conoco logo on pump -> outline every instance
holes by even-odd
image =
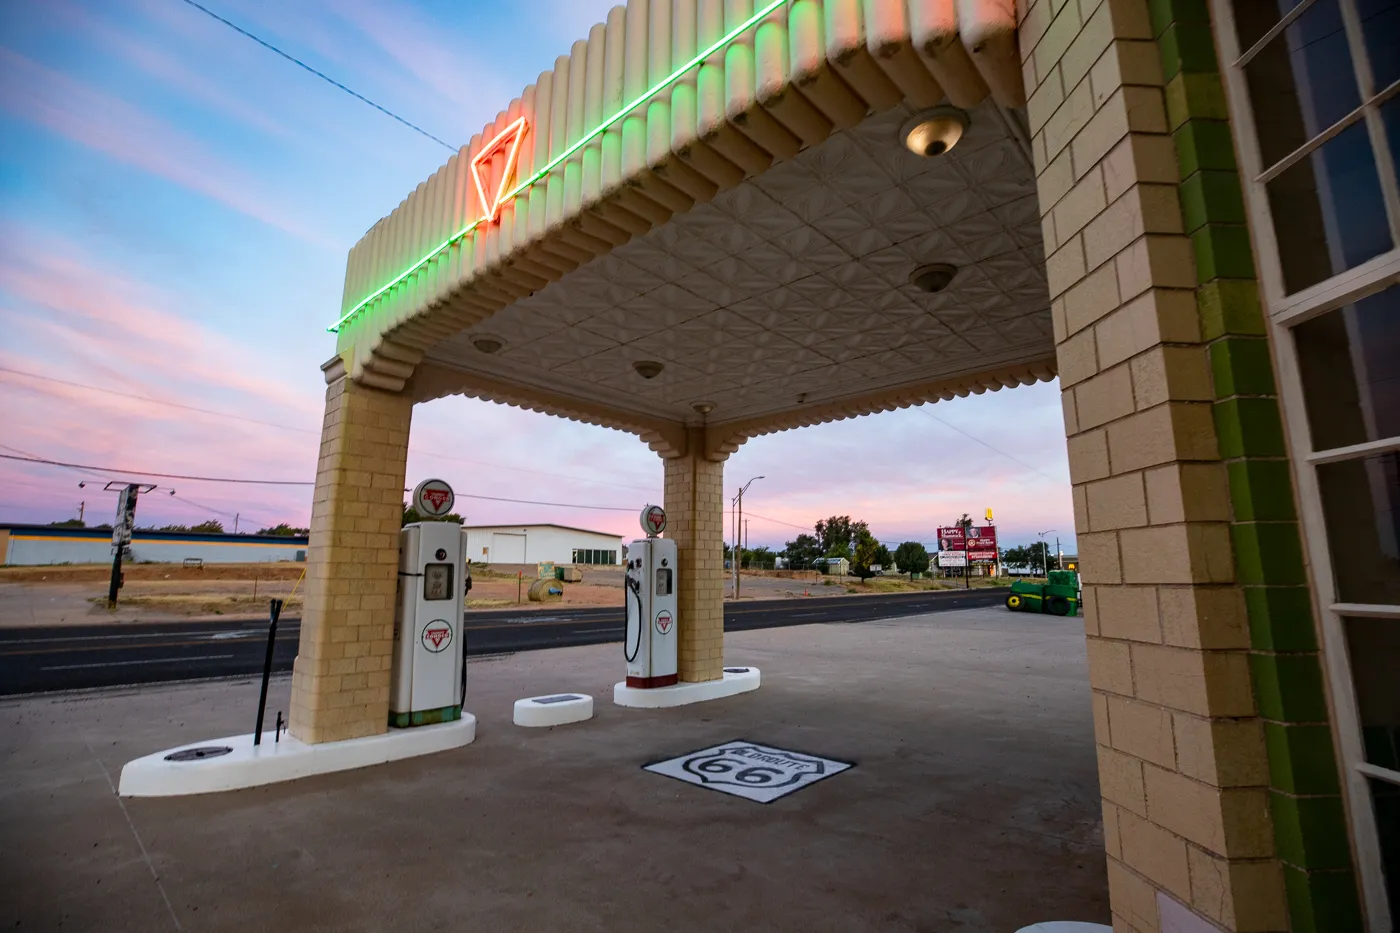
[[[455,496],[449,484],[439,479],[426,479],[413,490],[413,506],[420,514],[430,518],[438,518],[449,513],[455,501]]]
[[[421,639],[424,648],[433,653],[438,653],[446,649],[452,641],[452,629],[444,620],[434,620],[424,628]]]
[[[667,515],[661,506],[649,505],[642,510],[640,517],[640,524],[645,533],[650,537],[654,537],[660,534],[667,526]]]

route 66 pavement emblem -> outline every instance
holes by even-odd
[[[644,766],[645,770],[761,803],[768,803],[852,767],[852,763],[799,753],[742,740],[729,742]]]

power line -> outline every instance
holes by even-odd
[[[345,85],[223,17],[193,0],[184,0],[185,3],[276,54],[418,133],[455,153],[457,148],[351,89]]]
[[[550,502],[487,496],[475,494],[457,493],[457,497],[491,501],[578,509],[608,511],[630,512],[634,513],[640,510],[634,507],[612,507]]]
[[[1053,482],[1060,483],[1065,481],[1048,475],[1035,467],[994,446],[962,429],[942,418],[925,408],[921,407],[918,410],[949,428],[1026,468],[1039,475]]]
[[[0,454],[0,459],[6,459],[55,466],[82,471],[96,471],[131,475],[135,476],[205,482],[218,482],[235,484],[289,486],[315,486],[313,481],[266,480],[174,474],[78,464],[37,457]]]
[[[319,432],[315,430],[251,418],[228,412],[204,408],[164,399],[97,386],[0,366],[1,373],[62,385],[104,395],[111,395],[233,420],[318,436]],[[419,455],[519,473],[526,473],[566,480],[576,483],[620,489],[642,490],[642,486],[633,486],[588,479],[546,471],[535,470],[514,465],[461,457],[411,447],[409,452]]]
[[[809,526],[804,526],[770,518],[750,511],[746,511],[746,516],[750,516],[764,521],[797,529],[806,532],[811,530]]]
[[[53,466],[87,472],[97,471],[143,477],[202,482],[254,485],[295,486],[315,486],[314,481],[271,480],[174,474],[70,463],[32,456],[22,456],[11,454],[0,454],[0,459],[4,459]],[[457,493],[461,498],[575,509],[629,512],[637,511],[636,507],[614,507],[528,500],[463,493]]]
[[[0,366],[0,372],[108,395],[112,395],[239,421],[303,433],[316,434],[314,430],[261,420],[221,411],[208,409],[158,398],[80,383]]]

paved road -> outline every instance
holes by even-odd
[[[0,695],[260,673],[266,650],[267,622],[173,622],[165,623],[46,627],[0,629]],[[770,600],[725,606],[725,629],[731,631],[820,623],[851,623],[938,611],[1000,604],[1005,595],[1003,590],[979,590],[806,599]],[[589,609],[472,611],[466,615],[468,655],[481,655],[621,641],[624,624],[619,607]],[[289,671],[297,651],[300,619],[283,619],[279,624],[274,653],[274,671]]]

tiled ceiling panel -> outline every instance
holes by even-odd
[[[989,103],[971,113],[971,124],[961,143],[944,156],[928,159],[912,155],[900,145],[898,129],[909,114],[904,108],[866,120],[592,262],[432,349],[429,358],[454,367],[680,421],[696,420],[695,404],[713,404],[712,421],[759,417],[814,402],[1045,359],[1054,353],[1034,174]],[[959,267],[949,288],[930,295],[909,283],[915,268],[938,261]],[[482,354],[471,343],[482,334],[500,339],[504,346],[497,354]],[[645,380],[632,367],[639,360],[663,363],[661,375]]]

